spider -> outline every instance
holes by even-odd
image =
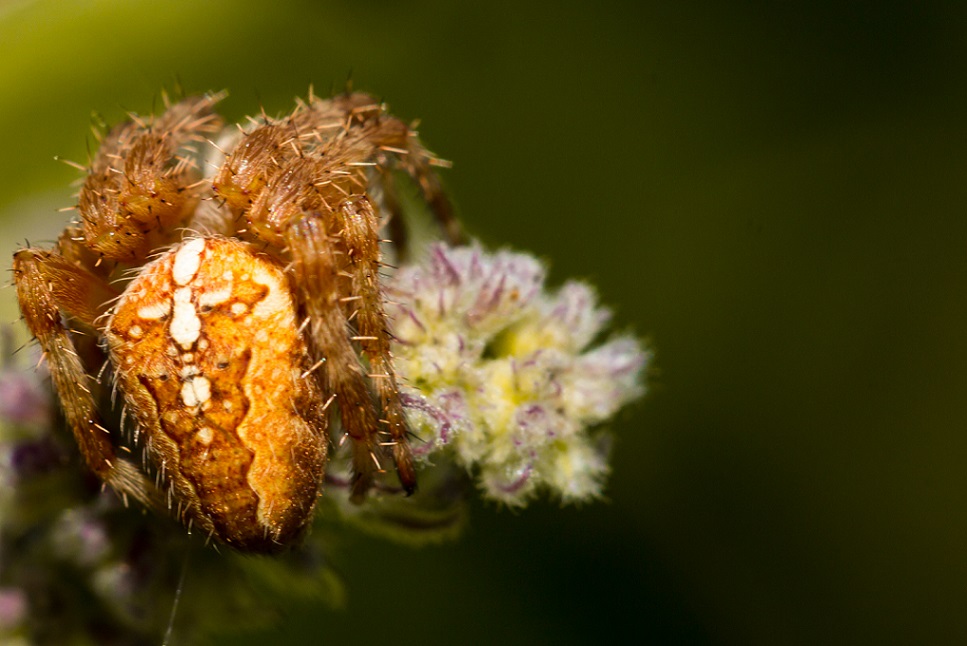
[[[388,222],[400,254],[406,233],[396,195],[396,177],[405,174],[412,177],[448,239],[463,238],[435,171],[442,163],[423,147],[412,127],[387,113],[383,105],[367,94],[350,91],[322,100],[311,93],[280,120],[263,115],[238,128],[226,128],[214,109],[222,94],[201,95],[170,104],[154,119],[132,118],[101,136],[77,199],[79,218],[67,225],[52,249],[28,247],[14,253],[13,269],[20,311],[43,351],[69,427],[91,472],[122,496],[176,515],[183,523],[241,551],[269,553],[285,548],[305,533],[324,478],[330,434],[329,416],[338,408],[341,425],[352,446],[353,500],[362,500],[381,468],[384,450],[390,449],[402,489],[411,494],[416,485],[407,427],[393,365],[380,280],[382,231]],[[126,455],[138,446],[143,452],[143,466]],[[125,420],[135,421],[133,437],[122,432]],[[124,402],[119,412],[112,404],[118,393]],[[217,169],[212,175],[201,172],[206,163]]]

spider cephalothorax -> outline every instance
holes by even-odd
[[[154,120],[132,119],[105,134],[79,194],[80,220],[69,224],[53,249],[26,248],[14,254],[14,273],[22,314],[48,360],[53,382],[80,450],[92,472],[122,495],[177,514],[185,523],[242,550],[270,552],[295,541],[309,522],[324,472],[328,442],[328,414],[336,409],[353,448],[354,496],[360,500],[381,468],[382,447],[390,447],[403,490],[411,493],[416,482],[393,361],[380,281],[382,232],[388,219],[397,242],[406,234],[396,207],[394,173],[401,170],[414,179],[451,241],[460,235],[432,166],[438,162],[422,147],[413,130],[366,94],[348,93],[324,101],[311,96],[282,120],[254,119],[251,126],[226,131],[213,109],[220,95],[190,98],[174,104]],[[122,394],[126,416],[137,422],[133,442],[123,440],[110,420],[108,386],[97,374],[114,374],[113,387]],[[147,469],[121,455],[133,445],[144,447]],[[207,179],[201,169],[205,158],[216,161],[216,173]],[[101,371],[106,355],[112,371]]]

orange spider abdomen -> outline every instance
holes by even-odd
[[[323,475],[327,450],[324,398],[313,376],[305,376],[312,361],[297,326],[295,307],[285,275],[276,261],[235,240],[196,237],[183,243],[145,267],[127,288],[111,314],[106,333],[111,361],[129,414],[135,418],[149,462],[169,488],[169,504],[191,525],[242,551],[275,552],[296,540],[309,524]]]

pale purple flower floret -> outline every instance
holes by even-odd
[[[4,422],[25,426],[35,426],[44,424],[48,422],[51,409],[50,394],[43,381],[18,369],[1,368],[0,373],[0,417]]]
[[[598,496],[609,466],[596,427],[643,393],[642,375],[649,357],[635,338],[623,336],[591,346],[611,318],[609,310],[597,306],[594,290],[582,282],[569,282],[555,292],[545,290],[545,267],[533,256],[506,251],[489,254],[478,245],[454,248],[440,244],[432,246],[426,263],[400,269],[389,288],[394,331],[399,342],[395,350],[398,373],[409,388],[405,399],[411,422],[418,435],[428,440],[420,454],[449,449],[463,465],[478,472],[481,489],[490,497],[512,505],[524,505],[538,490],[551,490],[567,502]]]
[[[27,602],[25,593],[19,589],[11,587],[2,587],[0,590],[0,635],[2,635],[2,631],[14,629],[25,620],[27,609]]]

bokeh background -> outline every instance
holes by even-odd
[[[648,399],[619,416],[607,501],[573,509],[545,501],[517,513],[478,503],[464,537],[455,543],[415,550],[350,532],[339,547],[339,565],[350,595],[345,610],[292,604],[283,623],[258,635],[225,637],[224,643],[588,643],[626,637],[639,643],[748,644],[962,643],[967,637],[967,130],[967,18],[963,4],[934,2],[536,2],[191,1],[51,0],[0,4],[0,247],[52,237],[64,221],[75,172],[53,156],[83,160],[92,110],[115,122],[128,110],[150,112],[162,88],[179,80],[189,91],[228,88],[224,111],[234,119],[259,107],[280,113],[313,82],[320,95],[353,77],[355,88],[377,93],[403,118],[422,118],[422,138],[454,167],[445,177],[469,229],[489,244],[531,250],[553,262],[552,278],[588,277],[616,312],[616,325],[649,338],[657,356]],[[17,318],[6,289],[4,321]]]

